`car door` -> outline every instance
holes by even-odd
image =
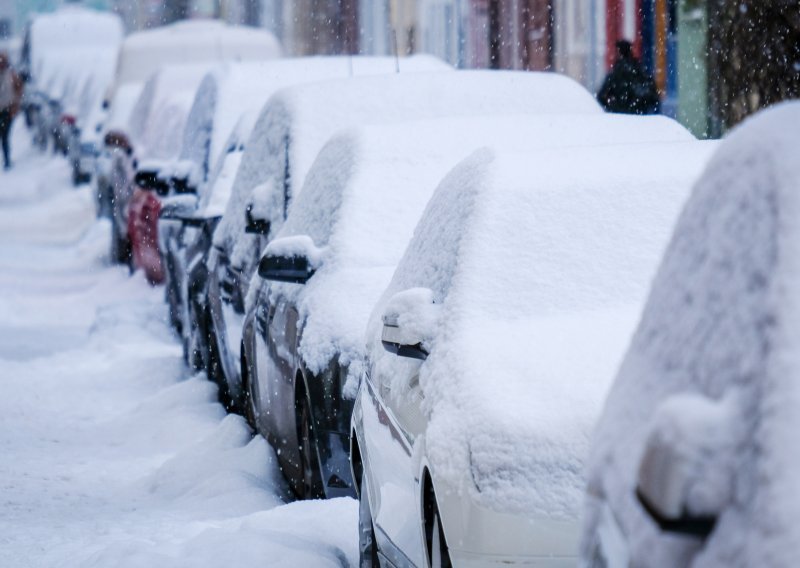
[[[262,411],[266,414],[264,423],[268,439],[279,451],[278,455],[282,466],[288,469],[288,479],[295,479],[299,470],[297,454],[297,432],[295,414],[295,375],[297,371],[296,355],[298,314],[294,306],[283,298],[273,295],[269,297],[263,366],[259,358],[259,379],[261,394]]]
[[[384,553],[400,566],[409,560],[420,567],[425,565],[420,505],[419,478],[421,443],[427,423],[420,407],[422,400],[419,388],[419,361],[393,356],[384,356],[380,364],[372,366],[365,383],[367,400],[362,401],[365,441],[371,493],[371,501],[379,545]]]

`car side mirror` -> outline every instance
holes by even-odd
[[[245,232],[249,234],[268,235],[270,231],[271,225],[269,220],[253,217],[252,204],[246,208],[246,219]]]
[[[187,177],[172,177],[170,181],[173,189],[175,193],[180,194],[196,194],[197,188],[193,184],[192,185]]]
[[[160,177],[158,170],[148,169],[144,169],[136,172],[134,179],[136,186],[144,190],[150,191],[154,191],[160,196],[166,196],[169,192],[169,183]]]
[[[694,394],[680,394],[669,398],[656,410],[639,467],[636,492],[637,499],[648,514],[663,531],[702,538],[706,538],[714,528],[717,518],[733,498],[736,450],[742,429],[735,407],[730,400],[716,401]]]
[[[432,290],[425,288],[412,288],[394,295],[387,304],[382,318],[383,324],[381,339],[384,349],[398,356],[422,360],[428,359],[429,351],[427,345],[435,333],[437,327],[440,306],[434,303]]]
[[[182,221],[196,212],[198,200],[195,194],[180,194],[165,198],[161,202],[161,206],[159,214],[159,218],[169,220]]]
[[[313,276],[321,263],[322,250],[316,247],[310,237],[303,235],[274,239],[267,247],[259,265],[258,272],[260,276],[266,280],[280,282],[304,284]]]

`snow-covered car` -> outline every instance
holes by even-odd
[[[207,349],[208,376],[220,386],[221,398],[230,406],[241,410],[240,367],[240,348],[244,300],[261,251],[268,237],[277,230],[285,215],[284,192],[290,197],[292,187],[300,187],[304,173],[328,136],[341,127],[383,115],[397,94],[388,95],[386,101],[365,101],[364,85],[381,85],[380,78],[392,78],[406,85],[401,91],[409,91],[411,76],[429,77],[452,69],[440,60],[427,56],[402,58],[399,63],[391,58],[312,58],[288,61],[275,79],[283,85],[293,85],[301,92],[295,96],[289,87],[274,96],[262,110],[241,160],[241,165],[220,223],[208,259],[208,281],[204,289],[196,286],[198,303],[190,318],[192,332]],[[260,203],[267,215],[276,215],[274,224],[268,217],[257,217],[258,210],[251,207],[253,194],[261,195],[266,191],[268,199],[277,199],[281,203],[273,210],[268,202]],[[401,114],[410,116],[409,103],[401,104]],[[423,102],[422,108],[433,106],[437,102]],[[588,107],[594,102],[583,100]]]
[[[135,175],[120,186],[121,191],[114,195],[112,225],[115,238],[130,244],[132,267],[142,269],[149,282],[154,284],[164,282],[164,272],[159,249],[157,228],[162,198],[177,194],[195,194],[201,180],[197,164],[180,158],[186,133],[187,118],[198,87],[211,68],[210,64],[164,66],[148,80],[132,112],[131,133],[135,146],[132,154],[119,157],[132,163],[128,170],[135,170]]]
[[[450,71],[426,73],[404,73],[375,77],[359,77],[292,87],[275,94],[265,107],[253,133],[224,216],[215,232],[214,249],[209,259],[208,320],[212,324],[208,332],[212,362],[209,374],[220,386],[236,408],[243,408],[244,392],[241,387],[240,350],[241,332],[246,300],[263,248],[279,230],[290,206],[317,154],[331,136],[341,129],[374,123],[393,122],[439,117],[515,113],[525,113],[537,101],[542,101],[538,111],[600,114],[600,109],[593,97],[580,85],[568,78],[553,74],[483,71]]]
[[[209,74],[201,83],[188,117],[182,158],[196,163],[203,179],[199,187],[196,210],[176,208],[168,212],[170,218],[159,221],[159,240],[167,271],[167,295],[172,323],[182,336],[188,363],[206,370],[209,364],[205,314],[205,297],[207,282],[206,260],[212,244],[207,238],[210,226],[216,227],[225,209],[237,171],[258,114],[271,95],[278,90],[288,86],[354,75],[395,73],[396,62],[393,58],[351,57],[311,57],[258,62],[227,64]],[[443,69],[448,67],[436,59],[427,56],[402,59],[402,71]],[[174,230],[175,218],[187,226],[182,229]],[[189,302],[188,289],[192,289],[193,300]],[[173,227],[167,231],[160,228]]]
[[[68,132],[67,151],[72,173],[72,181],[74,185],[90,182],[96,170],[96,159],[101,146],[103,125],[106,115],[107,105],[105,101],[106,94],[112,80],[118,57],[118,49],[109,49],[101,51],[97,50],[87,53],[86,64],[83,68],[78,83],[80,87],[76,97],[65,109],[67,122],[72,119],[73,126]]]
[[[273,59],[281,56],[281,47],[273,35],[265,31],[239,26],[230,26],[220,22],[195,20],[183,22],[130,34],[122,43],[113,80],[103,106],[108,108],[109,118],[101,128],[103,141],[122,141],[130,148],[134,147],[134,132],[142,126],[134,119],[131,124],[131,99],[136,100],[148,79],[163,66],[172,65],[206,64],[210,66],[230,61],[253,61]],[[116,149],[116,145],[104,146],[97,153],[103,155],[98,164],[97,196],[101,204],[113,202],[113,172],[125,170],[125,164],[116,164],[117,158],[124,158]],[[100,206],[97,211],[104,211],[109,208]]]
[[[632,566],[791,566],[796,562],[798,537],[796,472],[793,467],[799,409],[794,369],[797,349],[794,252],[797,246],[799,168],[796,155],[800,140],[800,103],[786,103],[748,119],[724,140],[699,179],[681,215],[652,286],[644,312],[617,375],[595,432],[588,467],[588,491],[581,549],[584,565],[614,568]]]
[[[133,147],[127,135],[129,121],[141,91],[141,84],[128,84],[117,90],[107,115],[101,128],[102,140],[95,161],[95,184],[96,212],[99,217],[112,218],[114,195],[122,190],[122,185],[134,175],[132,160],[127,159],[119,154],[133,155]],[[112,255],[112,260],[126,263],[130,253],[120,250],[118,254]]]
[[[297,494],[303,497],[335,496],[353,491],[348,459],[351,412],[364,355],[363,332],[371,310],[385,289],[420,216],[437,183],[457,163],[483,144],[506,150],[580,144],[593,138],[595,142],[692,140],[691,134],[672,120],[661,118],[646,120],[598,115],[535,116],[539,100],[528,100],[527,115],[462,117],[366,127],[333,137],[317,157],[283,227],[267,247],[258,272],[264,280],[245,319],[242,363],[247,415],[256,428],[277,448],[282,469]],[[293,279],[285,276],[298,268],[293,264],[308,266],[308,274]],[[551,108],[546,99],[540,107]]]
[[[383,557],[394,564],[476,566],[519,563],[546,566],[575,566],[578,549],[578,518],[585,488],[583,472],[591,431],[618,362],[628,342],[649,283],[692,182],[707,160],[714,143],[691,141],[541,150],[508,155],[482,149],[450,171],[435,192],[386,290],[372,312],[366,333],[369,360],[353,410],[352,461],[354,479],[360,479],[361,552],[365,563]]]
[[[47,146],[49,139],[53,139],[55,150],[64,152],[74,121],[67,117],[62,120],[63,110],[68,103],[65,99],[77,94],[79,78],[97,58],[104,59],[116,52],[123,38],[123,27],[119,17],[111,13],[101,12],[75,5],[68,5],[50,14],[37,15],[29,23],[24,34],[21,57],[21,69],[28,78],[28,96],[24,99],[26,117],[30,124],[39,134],[38,144],[43,147]]]

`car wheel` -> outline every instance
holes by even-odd
[[[362,477],[359,497],[359,564],[360,568],[380,568],[380,563],[378,555],[378,547],[375,537],[374,527],[369,502],[367,482],[366,475],[362,473]]]
[[[425,529],[428,561],[431,568],[452,568],[449,552],[434,492],[430,487],[428,497],[426,500],[426,525]]]
[[[296,414],[298,433],[301,479],[298,485],[298,497],[302,499],[314,499],[324,497],[319,480],[319,470],[316,457],[316,441],[309,401],[304,392],[299,391],[296,401]]]

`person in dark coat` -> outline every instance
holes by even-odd
[[[660,101],[657,88],[653,79],[642,67],[633,54],[631,42],[621,40],[616,43],[617,59],[608,75],[605,79],[597,96],[599,103],[609,112],[631,114],[657,114],[660,110]]]
[[[7,171],[11,166],[9,138],[11,126],[14,116],[18,113],[21,92],[19,78],[13,70],[10,65],[7,54],[0,52],[0,146],[2,146],[2,150],[4,161],[4,167]]]

